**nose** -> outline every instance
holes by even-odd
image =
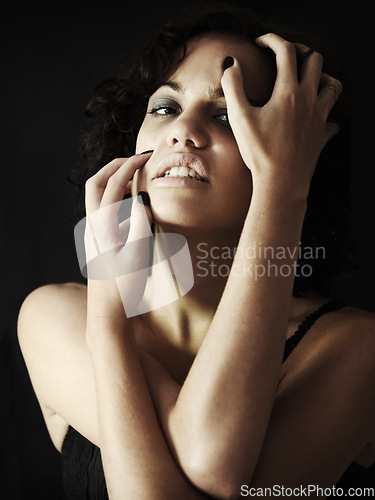
[[[193,110],[189,112],[185,112],[176,118],[169,129],[167,140],[169,146],[172,147],[179,144],[185,147],[190,147],[200,149],[205,148],[209,142],[209,136],[206,125],[204,122],[204,118],[199,116],[199,112],[195,114]]]

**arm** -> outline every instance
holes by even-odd
[[[230,277],[221,302],[206,338],[181,391],[175,391],[176,403],[167,405],[170,411],[160,417],[170,446],[184,471],[196,485],[213,495],[232,496],[240,484],[252,477],[260,454],[275,395],[279,375],[293,280],[291,276],[266,278],[256,282],[254,276],[244,280],[240,273],[253,265],[263,265],[262,259],[249,259],[238,251]],[[315,56],[305,71],[307,81],[311,82],[311,72],[315,75],[312,84],[298,83],[293,67],[293,46],[273,36],[272,43],[278,59],[279,74],[272,100],[261,110],[254,110],[242,101],[240,71],[237,64],[224,75],[223,86],[227,99],[231,123],[243,157],[253,174],[254,192],[250,210],[245,222],[239,246],[245,248],[258,241],[267,246],[283,246],[293,248],[299,241],[309,184],[317,158],[323,146],[337,130],[326,126],[326,118],[336,96],[321,93],[319,99],[310,97],[317,91],[319,67]],[[135,460],[140,474],[149,460],[150,470],[158,470],[161,464],[145,454],[150,441],[159,446],[161,433],[154,411],[143,417],[147,435],[133,422],[131,408],[137,416],[140,407],[153,408],[134,346],[129,320],[121,319],[126,323],[111,322],[88,329],[89,343],[97,379],[100,437],[104,458],[108,456],[106,473],[109,479],[113,470],[113,485],[118,475],[109,457],[116,457],[118,470],[123,472],[126,463]],[[107,360],[121,357],[107,369],[100,359],[108,349]],[[274,119],[276,111],[289,119],[280,120],[275,140]],[[116,345],[121,341],[117,332],[119,328],[127,332],[123,348]],[[134,449],[125,439],[134,427]],[[126,393],[132,402],[118,400],[119,393]],[[96,304],[102,307],[102,301],[95,300],[92,310],[97,312]],[[272,148],[268,143],[271,129],[273,138]],[[106,435],[118,427],[119,434]],[[107,392],[105,379],[112,388]],[[121,380],[116,391],[114,381]],[[247,145],[250,141],[253,147],[248,152]],[[167,468],[161,472],[161,478],[166,475]]]
[[[145,380],[136,348],[133,333],[126,321],[99,320],[95,317],[95,325],[88,328],[87,332],[94,372],[97,404],[98,436],[109,495],[110,499],[123,499],[125,494],[131,498],[153,498],[163,500],[167,498],[198,499],[206,497],[193,488],[178,468],[169,450],[161,430],[153,404]],[[100,337],[97,333],[105,334],[105,338]]]
[[[226,494],[230,496],[251,479],[260,455],[276,392],[280,371],[294,277],[292,272],[287,276],[266,276],[258,279],[247,271],[255,266],[267,266],[267,259],[247,257],[246,249],[259,242],[265,247],[296,248],[300,238],[310,180],[319,154],[325,144],[337,131],[337,127],[326,123],[328,113],[337,98],[336,93],[329,89],[317,93],[321,70],[321,57],[315,53],[304,63],[302,81],[297,80],[295,47],[274,35],[264,36],[259,43],[272,48],[277,56],[278,76],[271,100],[262,108],[251,108],[244,94],[238,62],[224,73],[222,83],[228,106],[230,122],[244,161],[251,170],[253,178],[253,195],[249,212],[244,225],[238,249],[222,299],[205,339],[167,421],[169,440],[182,467],[193,482],[212,495]],[[292,269],[295,259],[281,262]]]
[[[375,321],[373,314],[349,308],[345,308],[337,314],[327,315],[315,325],[313,335],[307,335],[299,346],[282,366],[270,420],[254,474],[242,484],[252,488],[280,485],[290,488],[317,484],[321,488],[332,487],[359,453],[374,437],[375,407],[375,362],[373,354],[375,345],[374,329]],[[166,415],[180,388],[157,362],[148,355],[142,354],[142,362],[153,397],[162,415]],[[226,497],[238,498],[241,485],[233,486],[232,494]],[[227,472],[229,477],[233,477],[238,464],[232,463]],[[220,479],[213,474],[210,489]],[[223,491],[214,497],[225,498]],[[220,433],[216,439],[221,439]]]
[[[98,429],[97,438],[101,450],[108,491],[111,499],[123,499],[125,494],[131,498],[153,498],[157,499],[174,498],[198,499],[205,497],[190,485],[176,465],[162,433],[141,366],[135,342],[131,318],[125,316],[115,279],[91,280],[89,267],[86,341],[91,358],[94,373]],[[100,249],[106,244],[100,229],[111,227],[111,212],[116,203],[122,200],[124,189],[135,171],[143,165],[148,158],[138,155],[128,160],[114,160],[89,180],[86,187],[86,206],[89,220]],[[136,199],[133,204],[128,241],[147,234],[149,223],[141,205]],[[128,292],[134,297],[134,285],[130,274]],[[110,241],[116,241],[116,234],[106,234]],[[96,213],[101,227],[92,223]],[[116,258],[116,251],[112,251],[109,258]],[[87,235],[86,248],[90,240]],[[139,286],[139,273],[136,277]]]
[[[298,245],[304,212],[304,202],[296,203],[282,210],[270,204],[266,211],[259,199],[252,207],[246,220],[230,276],[219,306],[205,338],[171,413],[169,427],[170,435],[183,468],[197,485],[213,494],[223,491],[231,492],[239,490],[238,486],[247,483],[252,476],[259,456],[270,416],[279,378],[288,320],[293,282],[293,271],[287,278],[279,275],[259,278],[246,271],[257,266],[268,266],[264,258],[246,258],[246,248],[252,248],[255,240],[265,246],[294,248]],[[282,264],[293,270],[293,258]],[[281,266],[276,260],[272,265]],[[213,484],[217,491],[212,490]]]

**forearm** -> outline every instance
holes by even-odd
[[[99,300],[98,283],[90,289],[89,282],[89,295],[87,341],[94,369],[97,405],[98,436],[109,495],[111,499],[123,499],[125,494],[131,498],[175,498],[178,494],[182,498],[201,498],[200,494],[190,485],[179,470],[170,453],[159,424],[141,366],[130,322],[125,316],[108,314],[109,308]]]
[[[211,472],[214,477],[232,478],[240,484],[250,479],[259,456],[271,411],[279,376],[286,333],[294,276],[293,272],[281,275],[277,266],[286,265],[292,269],[298,252],[292,252],[299,243],[306,204],[304,200],[281,203],[271,196],[267,197],[254,194],[250,210],[245,222],[230,275],[220,303],[204,341],[180,393],[170,418],[170,432],[180,460],[190,476],[209,484]],[[267,255],[253,255],[248,250],[259,244],[264,248],[290,248],[291,259],[274,262],[273,272],[260,278],[253,272],[257,265],[267,269]],[[200,470],[204,471],[206,478],[200,476]]]

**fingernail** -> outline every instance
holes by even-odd
[[[150,199],[148,193],[143,191],[140,191],[137,196],[138,202],[146,206],[150,206]]]
[[[229,56],[225,58],[223,62],[223,71],[224,71],[228,68],[234,65],[234,60],[232,56]]]
[[[153,153],[154,150],[147,150],[145,151],[144,151],[141,153],[139,154],[146,154]]]

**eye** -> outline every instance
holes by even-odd
[[[214,118],[221,124],[230,126],[229,125],[229,121],[228,116],[227,109],[220,109],[215,113]]]
[[[148,114],[152,115],[156,117],[162,117],[175,114],[179,112],[179,107],[177,103],[173,101],[162,99],[164,100],[154,102],[148,112]]]
[[[216,120],[217,119],[220,121],[229,123],[228,116],[227,112],[224,112],[216,116]]]
[[[172,114],[173,114],[177,111],[173,108],[168,106],[162,106],[164,107],[152,108],[149,112],[149,114],[155,114],[161,116]]]

